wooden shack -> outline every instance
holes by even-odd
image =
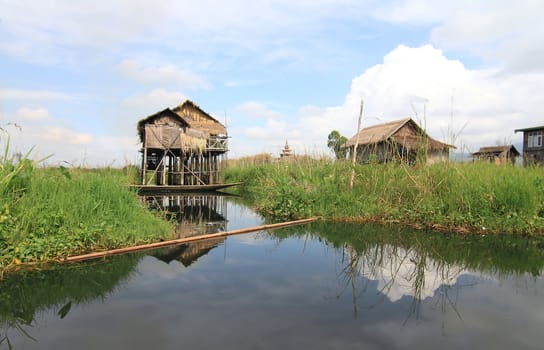
[[[192,186],[217,184],[220,179],[220,172],[221,162],[227,151],[227,132],[226,127],[190,100],[186,101],[171,109],[167,108],[138,121],[137,128],[142,147],[142,185],[187,185]]]
[[[515,133],[519,132],[523,132],[523,157],[524,165],[536,165],[534,164],[544,165],[544,126],[537,126],[533,127],[518,129],[515,130]]]
[[[410,118],[403,119],[372,126],[363,129],[347,141],[342,147],[348,149],[350,159],[354,151],[355,144],[357,141],[357,153],[356,158],[359,163],[366,163],[372,160],[381,163],[393,161],[399,161],[412,164],[418,159],[425,159],[426,163],[431,163],[448,160],[450,148],[455,148],[454,146],[438,141],[427,135],[425,131]]]
[[[521,155],[513,145],[505,145],[503,146],[496,146],[482,147],[476,152],[472,154],[473,160],[478,161],[482,161],[489,162],[497,164],[506,164],[508,163],[515,164],[516,158]]]

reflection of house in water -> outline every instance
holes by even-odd
[[[227,230],[227,218],[226,201],[225,196],[199,193],[193,194],[184,194],[157,196],[148,196],[142,197],[148,204],[151,208],[160,210],[164,212],[168,218],[177,222],[176,231],[178,238],[182,238],[222,232]],[[168,263],[173,260],[178,260],[185,266],[189,266],[200,257],[207,254],[210,250],[222,244],[226,238],[222,238],[208,239],[188,244],[184,244],[162,250],[154,255],[159,259]]]
[[[226,237],[209,239],[187,244],[183,244],[162,250],[153,255],[157,258],[165,263],[169,263],[174,260],[181,262],[185,267],[189,267],[193,263],[201,257],[206,255],[209,251],[218,246],[222,245],[225,241]]]

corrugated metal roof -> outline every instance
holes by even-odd
[[[537,126],[533,127],[529,127],[527,128],[515,129],[514,132],[516,133],[521,131],[524,132],[532,131],[543,130],[544,128],[544,126]]]

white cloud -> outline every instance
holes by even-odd
[[[535,111],[538,111],[539,100],[543,99],[544,76],[498,76],[496,70],[470,70],[458,61],[449,59],[439,50],[428,45],[418,48],[400,46],[385,56],[384,63],[370,68],[353,80],[351,90],[340,110],[344,113],[343,122],[339,123],[339,130],[350,138],[355,132],[356,118],[360,98],[364,98],[365,104],[363,124],[366,126],[409,116],[414,117],[413,106],[418,114],[419,123],[425,124],[430,135],[447,142],[457,141],[459,147],[461,143],[474,150],[483,145],[494,145],[498,139],[514,140],[520,138],[512,133],[515,128],[534,124]],[[327,109],[323,114],[308,118],[308,122],[313,124],[335,114],[333,110]],[[422,101],[426,101],[426,118],[424,118]],[[454,135],[467,123],[466,127],[460,135]]]
[[[38,108],[32,108],[24,106],[23,105],[16,113],[16,118],[25,121],[44,121],[49,119],[49,111],[45,108],[42,107]]]
[[[123,166],[129,163],[135,164],[139,161],[136,137],[122,137],[107,135],[102,135],[80,132],[67,127],[61,126],[55,121],[56,126],[46,127],[31,124],[26,126],[19,132],[12,132],[10,151],[26,153],[32,148],[31,159],[42,159],[47,157],[44,164],[53,165],[62,165],[67,163],[76,166]]]
[[[21,106],[14,114],[7,114],[7,119],[12,121],[3,127],[10,133],[10,144],[9,151],[13,153],[19,152],[25,154],[31,150],[30,157],[37,160],[47,158],[44,162],[49,165],[60,165],[68,163],[77,166],[122,166],[128,163],[138,163],[138,141],[133,130],[133,136],[115,136],[101,133],[97,131],[92,132],[82,131],[67,120],[62,120],[43,107],[34,108],[25,106]],[[5,142],[5,138],[0,138],[0,143]]]
[[[187,70],[181,69],[173,65],[164,65],[160,66],[144,67],[139,63],[133,60],[124,60],[118,67],[121,74],[126,78],[147,84],[151,83],[152,84],[173,85],[183,89],[206,89],[211,87],[211,84],[201,77]]]
[[[411,48],[401,45],[384,57],[384,62],[369,68],[362,74],[352,80],[351,89],[342,105],[324,108],[312,106],[301,107],[293,120],[274,121],[268,117],[261,125],[231,131],[235,137],[231,143],[236,153],[251,153],[255,149],[247,145],[258,143],[265,149],[273,149],[279,152],[286,137],[290,144],[304,148],[297,153],[307,152],[321,154],[329,153],[326,147],[326,136],[333,130],[338,130],[344,135],[350,137],[355,134],[360,103],[364,98],[363,127],[411,116],[426,128],[431,136],[446,142],[455,142],[459,150],[476,151],[480,146],[494,145],[498,142],[520,142],[522,135],[513,133],[514,129],[544,123],[544,118],[534,119],[539,113],[541,103],[544,99],[544,75],[498,75],[496,70],[468,70],[461,62],[446,58],[442,51],[428,45],[417,48]],[[426,119],[423,113],[425,103]],[[419,115],[415,118],[414,109]]]
[[[181,92],[171,91],[161,88],[156,88],[145,94],[132,96],[125,99],[122,104],[131,108],[142,110],[141,116],[147,113],[153,113],[163,109],[177,105],[188,98]]]
[[[241,104],[234,108],[234,115],[229,122],[229,135],[233,138],[229,143],[229,148],[233,157],[237,157],[251,154],[262,153],[270,153],[278,157],[287,140],[292,149],[297,153],[303,154],[306,153],[307,146],[304,142],[303,131],[295,127],[299,123],[291,123],[282,113],[274,111],[264,104],[254,101],[250,101]]]
[[[47,164],[57,164],[65,162],[79,166],[122,166],[128,163],[138,163],[138,146],[135,125],[137,120],[166,107],[175,106],[186,99],[183,93],[170,91],[163,89],[155,89],[146,94],[131,96],[120,103],[121,109],[115,117],[105,120],[100,127],[87,132],[88,127],[78,127],[78,121],[70,118],[60,118],[45,107],[32,107],[21,105],[12,113],[6,113],[5,119],[11,122],[8,126],[11,138],[11,151],[25,153],[33,147],[32,158],[39,159],[50,156],[46,161]],[[28,96],[28,91],[17,91],[16,97]],[[40,92],[39,97],[45,96]]]
[[[439,48],[464,50],[499,65],[507,71],[518,72],[544,71],[544,28],[541,24],[541,15],[544,10],[544,3],[539,0],[527,0],[514,2],[506,0],[498,0],[491,3],[478,1],[464,0],[459,1],[413,0],[406,0],[387,3],[374,13],[377,17],[393,23],[406,23],[416,25],[424,24],[433,26],[430,36],[432,43]]]
[[[91,143],[93,138],[90,134],[86,133],[82,133],[76,132],[67,128],[59,127],[49,127],[42,131],[44,132],[42,138],[50,142],[56,142],[60,144],[67,145],[83,145]]]
[[[75,64],[90,56],[97,58],[110,57],[142,45],[146,52],[152,52],[158,47],[179,52],[190,59],[197,53],[219,56],[228,51],[227,56],[241,57],[258,53],[263,61],[299,61],[302,54],[308,60],[306,49],[299,42],[308,43],[312,38],[338,23],[359,23],[369,19],[385,21],[397,26],[409,26],[431,27],[429,38],[436,47],[447,50],[453,49],[471,53],[513,72],[544,70],[544,26],[540,25],[544,4],[541,0],[524,0],[513,3],[509,0],[498,0],[491,2],[474,1],[418,0],[364,1],[342,0],[299,1],[235,0],[227,2],[214,0],[195,1],[157,0],[152,3],[141,0],[118,0],[85,2],[20,0],[2,2],[2,22],[0,26],[0,52],[34,62],[71,62]],[[173,66],[151,68],[157,70],[174,70],[186,78],[187,72]],[[375,37],[375,28],[370,27],[367,33],[363,32],[358,37]],[[317,46],[334,44],[320,40]]]
[[[36,2],[27,0],[21,0],[16,2],[2,2],[2,17],[0,51],[27,61],[49,63],[70,62],[76,64],[83,58],[109,56],[136,45],[141,45],[193,52],[203,52],[213,50],[237,52],[257,50],[261,52],[269,47],[271,37],[287,38],[320,28],[320,22],[339,18],[360,19],[362,15],[369,13],[367,3],[349,0],[292,1],[286,0],[271,1],[265,0],[235,0],[226,2],[214,0],[191,1],[187,0],[157,0],[152,3],[141,0],[119,0],[84,2],[76,2],[65,0]]]
[[[77,55],[83,55],[96,52],[100,49],[107,48],[111,49],[113,45],[133,40],[147,32],[154,33],[153,28],[157,27],[157,19],[167,17],[167,6],[152,6],[143,1],[116,0],[110,1],[99,1],[76,3],[64,0],[58,1],[45,1],[35,2],[22,0],[17,2],[2,2],[2,25],[0,31],[3,39],[0,43],[0,51],[4,52],[29,61],[47,63],[68,61],[77,63],[78,59]],[[77,52],[74,48],[86,48],[92,50],[85,52]]]
[[[51,100],[66,99],[70,96],[62,92],[60,92],[45,90],[37,90],[15,89],[9,89],[5,88],[0,90],[0,99],[7,100],[33,100],[31,101],[40,100]]]
[[[281,118],[283,115],[280,113],[272,110],[268,108],[263,104],[259,102],[253,101],[250,101],[243,103],[234,108],[234,112],[240,114],[245,117],[252,118],[275,119]]]
[[[272,119],[268,119],[264,126],[250,127],[243,129],[243,135],[251,139],[256,140],[260,140],[261,142],[272,141],[276,140],[280,134],[286,135],[287,122],[283,121],[279,121]]]

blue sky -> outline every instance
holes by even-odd
[[[544,96],[544,27],[541,18],[544,6],[539,0],[503,1],[453,1],[409,0],[389,1],[321,0],[305,1],[263,0],[200,1],[168,0],[51,1],[0,0],[0,126],[9,132],[13,150],[24,152],[34,145],[35,158],[52,154],[49,163],[65,161],[77,165],[121,165],[138,162],[137,121],[159,110],[176,105],[189,98],[229,127],[231,158],[265,152],[278,156],[286,139],[297,154],[331,155],[325,145],[328,133],[335,129],[350,138],[355,132],[360,101],[365,100],[363,127],[410,116],[426,127],[431,136],[456,145],[460,151],[475,152],[479,147],[505,143],[520,143],[521,137],[514,129],[544,124],[541,107]]]

